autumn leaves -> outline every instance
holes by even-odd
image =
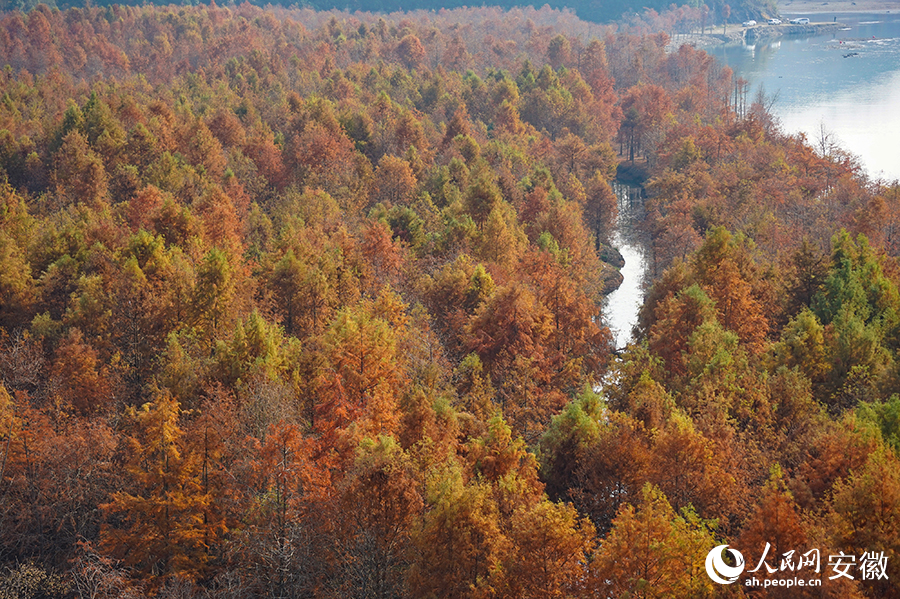
[[[0,20],[4,94],[0,106],[0,442],[0,561],[37,563],[2,573],[4,585],[30,575],[53,594],[60,584],[99,596],[204,594],[219,597],[436,597],[714,596],[702,564],[709,549],[725,540],[756,546],[818,544],[841,551],[896,551],[895,450],[897,434],[896,367],[898,301],[892,257],[894,188],[864,184],[852,169],[729,107],[730,73],[693,48],[666,55],[666,35],[611,34],[586,42],[515,13],[468,9],[413,22],[241,7],[113,8],[11,14]],[[650,175],[647,228],[655,242],[657,279],[641,315],[639,341],[614,361],[598,303],[611,266],[601,261],[617,208],[609,182],[631,156]],[[32,59],[21,52],[42,42],[61,49]],[[845,596],[891,592],[848,584]],[[835,222],[872,239],[833,233]],[[567,13],[552,13],[556,21],[587,27]],[[609,373],[603,396],[593,391]]]

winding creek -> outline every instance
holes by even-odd
[[[749,80],[755,91],[761,88],[775,98],[773,109],[787,133],[804,132],[813,144],[823,125],[841,146],[861,158],[864,167],[873,178],[895,179],[900,177],[900,155],[897,151],[897,137],[900,125],[900,16],[893,14],[814,15],[818,20],[843,22],[847,27],[817,35],[762,41],[756,44],[725,45],[707,49],[721,62],[732,67],[736,74]],[[617,351],[623,349],[630,342],[647,286],[652,282],[650,271],[652,256],[649,242],[639,229],[644,214],[641,189],[616,181],[612,185],[618,199],[618,217],[611,243],[626,261],[620,272],[624,278],[621,285],[604,299],[602,310],[604,323],[612,330]]]
[[[611,240],[612,245],[619,250],[626,262],[620,271],[623,277],[621,285],[604,299],[602,310],[605,323],[613,333],[616,349],[623,349],[632,339],[632,330],[637,322],[638,313],[643,302],[646,284],[649,280],[649,266],[651,257],[649,245],[639,226],[643,216],[643,203],[641,188],[614,181],[613,188],[618,200],[618,213],[615,232]]]

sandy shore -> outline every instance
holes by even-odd
[[[900,13],[900,0],[829,0],[825,1],[803,0],[787,0],[778,3],[780,14],[831,14],[854,13]]]

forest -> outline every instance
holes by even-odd
[[[0,598],[445,598],[900,597],[900,185],[868,178],[857,159],[833,144],[786,133],[741,78],[700,50],[674,46],[657,25],[685,18],[685,10],[648,14],[627,26],[599,26],[554,8],[467,8],[380,16],[245,5],[236,6],[93,6],[0,14],[0,383]],[[617,213],[615,177],[642,182],[655,281],[645,298],[633,344],[616,351],[600,305],[619,277],[609,244]],[[822,586],[757,588],[713,583],[703,565],[712,547],[729,543],[773,580],[793,578],[796,556],[818,550],[822,568],[802,570]],[[880,556],[881,576],[860,566],[837,578],[828,562],[836,556]]]
[[[473,3],[477,6],[494,6],[507,10],[530,6],[534,8],[548,7],[559,10],[572,11],[582,19],[598,23],[607,23],[624,19],[640,19],[646,12],[663,13],[677,13],[677,5],[670,0],[552,0],[548,3],[540,0],[494,0],[490,3]],[[411,11],[436,11],[465,8],[474,4],[464,0],[280,0],[273,2],[253,0],[252,4],[265,7],[275,6],[292,9],[303,8],[321,11],[334,11],[376,13],[393,13],[398,20],[403,19],[403,13]],[[778,15],[777,0],[681,0],[685,2],[681,9],[696,11],[702,18],[702,27],[725,22],[737,23],[750,18],[759,19]],[[20,11],[27,12],[42,4],[54,9],[66,10],[72,8],[106,7],[116,5],[135,5],[148,4],[147,0],[127,0],[123,2],[108,0],[0,0],[0,11]],[[227,0],[220,3],[233,8],[237,5],[248,0]],[[186,6],[202,4],[197,0],[182,0],[179,4]],[[165,0],[159,0],[150,4],[164,5],[169,3]],[[369,14],[362,18],[370,19],[374,16]]]

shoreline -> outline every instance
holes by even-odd
[[[693,34],[672,38],[666,48],[667,53],[675,52],[683,45],[689,45],[699,49],[728,44],[757,43],[763,41],[772,41],[783,37],[800,36],[814,36],[839,30],[845,24],[838,22],[826,22],[812,22],[807,25],[784,24],[780,25],[772,25],[762,24],[751,27],[729,25],[725,33],[717,33]]]
[[[895,14],[900,13],[900,0],[830,0],[826,1],[802,0],[792,0],[779,4],[778,13],[794,15],[801,14],[817,15],[824,14],[838,15],[843,14]]]

